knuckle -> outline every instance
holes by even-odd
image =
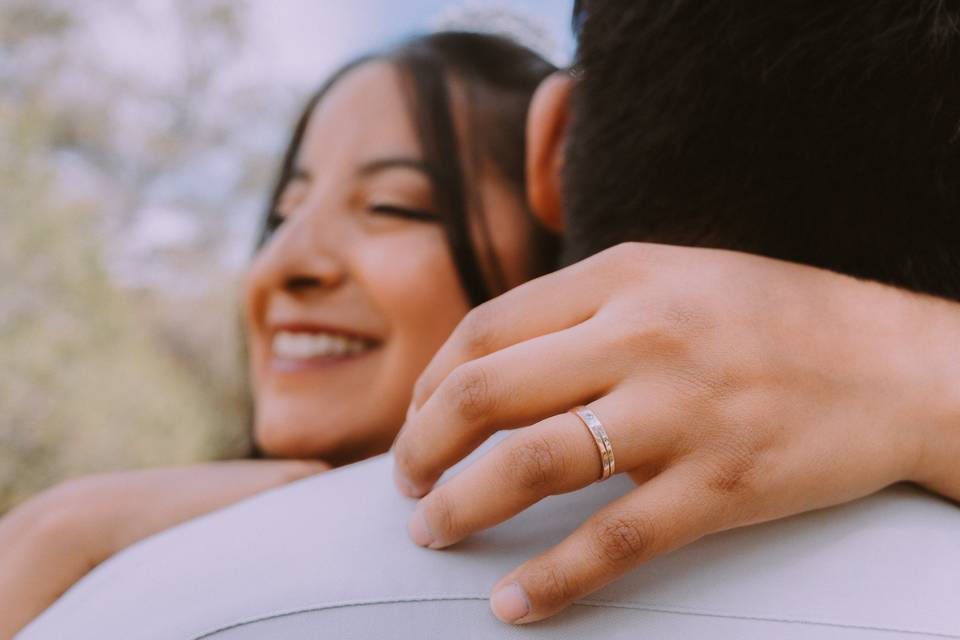
[[[612,280],[618,282],[640,278],[647,271],[652,259],[650,246],[638,243],[625,242],[606,249],[599,253],[583,261],[582,267],[587,273],[603,282]]]
[[[659,317],[648,317],[636,322],[630,323],[624,340],[629,351],[638,356],[647,357],[655,357],[663,359],[678,360],[689,354],[691,350],[688,336],[665,316]]]
[[[446,391],[448,402],[456,416],[467,422],[473,422],[483,419],[494,409],[494,401],[491,391],[491,384],[490,375],[483,366],[473,363],[468,363],[457,368],[451,373]]]
[[[449,540],[457,537],[457,520],[454,503],[443,489],[437,489],[424,498],[424,516],[429,524],[431,530],[439,540]]]
[[[639,242],[624,242],[613,247],[612,257],[622,269],[636,278],[649,278],[651,274],[655,274],[670,258],[673,248],[662,245]]]
[[[579,595],[576,585],[567,572],[553,564],[546,564],[532,571],[529,578],[529,583],[535,593],[540,605],[550,607],[570,601]]]
[[[758,453],[753,446],[738,439],[725,440],[713,444],[708,448],[709,457],[701,464],[704,483],[709,490],[726,497],[749,495],[753,488]]]
[[[662,313],[661,323],[670,328],[673,334],[689,339],[707,332],[712,325],[708,312],[697,302],[685,298],[672,300],[666,306]]]
[[[525,438],[515,446],[508,450],[506,458],[507,471],[513,475],[520,487],[528,491],[539,492],[550,488],[555,482],[558,477],[563,477],[563,456],[558,443],[544,436]]]
[[[624,563],[634,563],[650,555],[655,546],[656,537],[654,524],[644,517],[632,514],[607,514],[600,518],[594,528],[595,545],[602,561],[612,565],[620,565]]]
[[[604,252],[606,260],[610,261],[616,264],[624,264],[631,265],[650,260],[653,246],[651,245],[634,242],[623,242],[610,248]]]
[[[494,327],[495,313],[488,302],[470,310],[461,322],[458,328],[458,339],[461,349],[466,356],[473,357],[484,355],[490,352],[494,343],[495,331]]]
[[[613,311],[613,339],[635,356],[639,355],[675,359],[690,355],[696,342],[701,341],[708,323],[697,304],[682,300],[674,300],[671,294],[651,290],[641,305],[632,303],[623,305]]]

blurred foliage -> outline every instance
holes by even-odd
[[[240,349],[238,287],[259,215],[285,140],[303,97],[314,88],[277,81],[265,53],[275,42],[256,38],[257,10],[271,3],[241,0],[0,0],[0,514],[22,499],[65,478],[91,472],[243,455],[248,449],[248,403]],[[447,27],[473,27],[482,22],[495,31],[527,31],[533,45],[546,37],[542,30],[528,30],[482,1],[441,16]],[[305,36],[321,44],[301,56],[321,72],[338,45],[329,25],[303,20]],[[299,10],[312,5],[306,15],[348,15],[350,3],[316,3],[303,0]],[[376,14],[386,22],[416,9],[384,1]],[[339,44],[353,47],[351,36]]]
[[[195,49],[181,86],[159,90],[99,68],[76,54],[69,37],[80,23],[79,5],[55,0],[4,0],[0,5],[0,417],[0,513],[39,490],[67,478],[91,472],[237,456],[247,451],[247,402],[239,344],[238,274],[222,265],[214,239],[225,237],[223,212],[232,210],[233,201],[194,198],[189,189],[158,189],[170,180],[167,173],[215,147],[224,149],[241,169],[239,179],[221,190],[237,199],[265,192],[266,175],[244,173],[269,165],[266,151],[237,150],[226,134],[227,123],[208,127],[199,115],[212,74],[238,34],[232,2],[212,1],[175,4],[176,16],[197,32],[188,40]],[[200,287],[165,288],[123,285],[109,261],[111,250],[123,243],[127,224],[158,198],[171,199],[203,220],[200,241],[172,256],[175,281],[203,280]],[[168,105],[173,115],[150,126],[123,126],[123,111],[132,105]],[[123,8],[125,4],[101,0],[101,5]]]
[[[2,272],[15,275],[0,286],[0,348],[4,358],[0,383],[0,509],[66,477],[96,471],[208,459],[241,450],[236,425],[243,424],[242,401],[230,403],[221,388],[169,348],[151,317],[150,300],[139,299],[112,286],[101,265],[91,223],[94,218],[84,208],[68,208],[36,197],[45,188],[43,179],[10,179],[13,173],[3,170],[0,185],[6,199],[29,201],[33,206],[29,216],[5,216],[0,224]],[[232,348],[221,339],[217,347]]]

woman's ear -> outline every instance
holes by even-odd
[[[537,89],[532,99],[527,118],[526,153],[527,198],[534,214],[546,227],[559,233],[564,229],[564,217],[561,194],[565,142],[568,120],[570,92],[573,80],[566,72],[557,72],[546,78]]]

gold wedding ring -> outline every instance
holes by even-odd
[[[605,480],[615,473],[615,461],[611,442],[602,423],[593,411],[584,406],[577,406],[569,411],[576,415],[588,429],[596,444],[600,455],[602,468],[601,475],[598,481]]]

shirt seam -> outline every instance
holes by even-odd
[[[804,625],[915,635],[960,640],[960,635],[947,632],[884,626],[878,626],[794,617],[740,614],[672,606],[601,600],[583,600],[573,604],[602,608],[613,608],[679,615]],[[486,601],[490,597],[486,595],[457,595],[455,596],[427,596],[353,600],[289,610],[259,616],[220,627],[193,637],[193,640],[203,640],[221,632],[270,620],[308,613],[337,609],[373,605],[396,604],[412,604],[420,602],[469,601]]]

